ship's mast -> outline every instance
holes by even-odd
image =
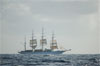
[[[52,45],[53,47],[54,35],[54,31],[52,34]]]
[[[26,35],[24,40],[25,40],[24,44],[24,48],[26,52]]]
[[[40,44],[42,48],[41,47],[42,51],[44,51],[44,45],[48,44],[47,43],[47,41],[44,37],[44,29],[42,27],[42,34],[40,42]]]
[[[34,34],[32,29],[32,39],[30,41],[30,45],[32,49],[32,50],[36,50],[35,49],[37,45],[37,41],[38,40],[34,39]]]
[[[55,38],[54,35],[54,31],[52,34],[52,38],[51,47],[52,51],[54,49],[58,49],[57,42],[54,38]]]
[[[33,49],[33,43],[34,35],[33,37],[34,33],[33,35],[33,29],[32,32],[32,51]]]
[[[41,36],[42,40],[41,44],[42,42],[42,49],[43,51],[44,43],[43,45],[44,33],[44,29],[42,27],[42,38]]]

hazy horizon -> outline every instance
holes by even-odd
[[[27,44],[27,49],[30,49],[29,45],[29,41],[31,38],[31,34],[33,29],[34,31],[35,37],[38,41],[38,45],[41,38],[41,30],[43,26],[44,28],[45,37],[49,40],[47,40],[49,45],[50,44],[51,36],[53,30],[55,33],[55,37],[58,43],[58,46],[61,46],[65,48],[66,49],[72,49],[72,51],[67,53],[70,54],[99,54],[100,52],[100,42],[99,38],[100,38],[99,32],[100,34],[99,28],[100,30],[99,24],[100,26],[99,19],[99,11],[100,9],[99,4],[99,0],[0,0],[0,28],[0,40],[0,54],[3,53],[18,53],[18,51],[20,51],[24,49],[23,44],[24,46],[24,38],[26,34]]]

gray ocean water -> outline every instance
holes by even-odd
[[[74,54],[68,55],[70,54],[66,55],[29,55],[15,54],[0,54],[0,66],[100,66],[100,54],[87,54],[81,55],[83,54],[79,55],[81,54]]]

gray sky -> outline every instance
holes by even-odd
[[[29,40],[31,37],[32,28],[34,30],[36,38],[38,39],[38,44],[41,37],[41,30],[43,26],[45,30],[45,35],[48,40],[48,44],[50,44],[51,34],[54,29],[55,33],[55,36],[58,42],[58,45],[63,47],[67,49],[72,49],[72,51],[67,53],[76,53],[74,54],[81,53],[100,53],[99,48],[100,48],[99,41],[99,23],[98,19],[99,17],[99,13],[98,0],[0,0],[0,30],[0,38],[1,36],[0,45],[0,53],[16,53],[19,51],[23,50],[24,37],[26,34],[27,40],[27,49],[30,49],[29,44]]]

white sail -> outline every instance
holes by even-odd
[[[57,43],[57,41],[55,40],[53,40],[52,44],[56,45]]]
[[[31,40],[30,41],[30,46],[35,49],[37,45],[37,40],[35,39]]]
[[[44,44],[42,45],[47,44],[47,40],[45,39],[41,39],[40,42],[41,45]]]
[[[30,39],[30,44],[37,44],[37,40],[35,39],[31,40]]]
[[[53,40],[51,44],[51,49],[58,49],[57,42],[56,40]]]
[[[52,35],[52,41],[50,45],[50,47],[52,50],[57,49],[58,49],[57,42],[54,38],[54,32]]]

